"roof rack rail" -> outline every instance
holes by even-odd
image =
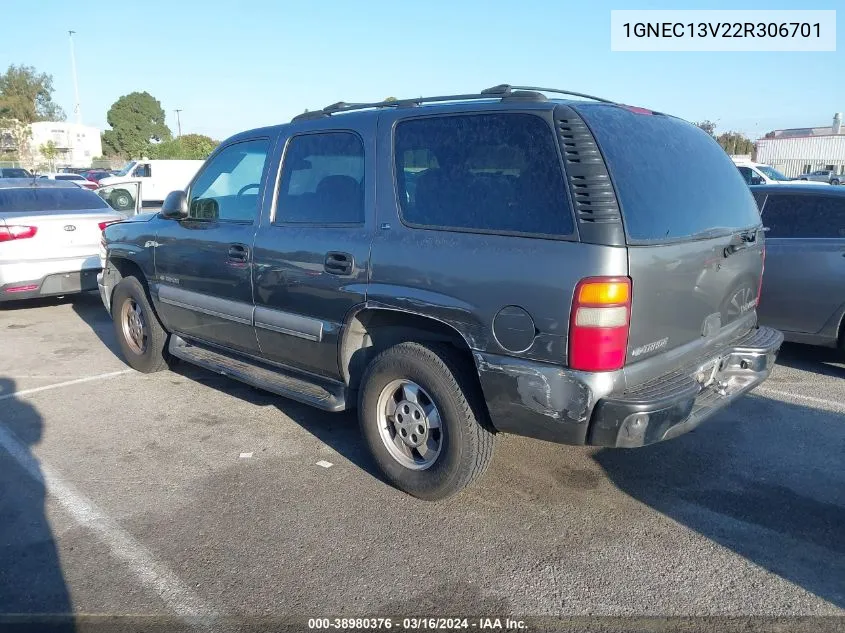
[[[521,98],[542,99],[546,98],[540,93],[546,92],[586,98],[601,102],[615,104],[613,101],[577,92],[550,88],[542,88],[501,84],[484,90],[478,93],[413,98],[405,99],[393,99],[388,101],[357,103],[338,102],[318,110],[306,112],[292,117],[292,122],[322,118],[337,113],[358,110],[391,107],[415,107],[425,103],[490,99]]]
[[[579,92],[553,88],[547,88],[532,86],[517,86],[506,84],[501,84],[496,86],[482,90],[482,94],[490,96],[503,95],[507,95],[511,93],[515,90],[543,92],[573,96],[589,99],[605,103],[618,104],[611,100]]]

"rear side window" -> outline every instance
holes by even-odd
[[[32,178],[32,174],[26,170],[21,168],[2,168],[0,171],[0,177],[9,178]]]
[[[628,240],[633,243],[672,241],[704,236],[709,232],[729,231],[759,225],[760,219],[756,205],[742,175],[721,147],[702,130],[679,119],[659,114],[639,114],[618,106],[591,103],[577,108],[594,134],[607,163],[619,199]]]
[[[763,221],[765,226],[769,227],[768,237],[803,238],[845,238],[845,198],[816,195],[769,194],[763,212]]]
[[[274,222],[305,224],[355,224],[364,222],[364,146],[359,136],[351,132],[327,132],[295,136],[289,140],[285,151]]]
[[[110,208],[99,196],[88,190],[76,187],[34,188],[0,189],[0,213],[50,211],[68,211],[91,210],[101,211]]]
[[[533,115],[514,113],[496,113],[422,118],[399,122],[395,132],[395,168],[398,194],[403,221],[414,226],[460,229],[469,231],[567,236],[574,232],[574,224],[552,129],[542,118]]]

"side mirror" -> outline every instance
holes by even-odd
[[[168,194],[162,205],[160,213],[163,218],[169,219],[180,220],[188,217],[188,201],[185,191],[177,190]]]

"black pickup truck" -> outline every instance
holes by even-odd
[[[756,308],[764,262],[764,236],[755,202],[732,162],[712,139],[689,123],[661,113],[565,91],[500,85],[478,93],[363,104],[340,103],[296,117],[291,123],[243,132],[223,142],[184,191],[170,193],[159,213],[144,214],[106,228],[100,289],[128,364],[141,372],[163,370],[170,358],[179,358],[327,411],[358,407],[361,430],[376,462],[393,485],[421,498],[436,500],[457,492],[481,474],[491,459],[495,432],[509,432],[561,443],[632,448],[676,437],[767,378],[783,337],[777,331],[757,326]]]

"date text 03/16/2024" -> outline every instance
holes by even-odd
[[[310,630],[364,630],[369,629],[376,630],[380,629],[404,631],[421,630],[505,630],[509,631],[528,630],[524,620],[508,618],[487,617],[473,618],[414,617],[398,618],[358,617],[356,618],[310,618],[307,623]]]

